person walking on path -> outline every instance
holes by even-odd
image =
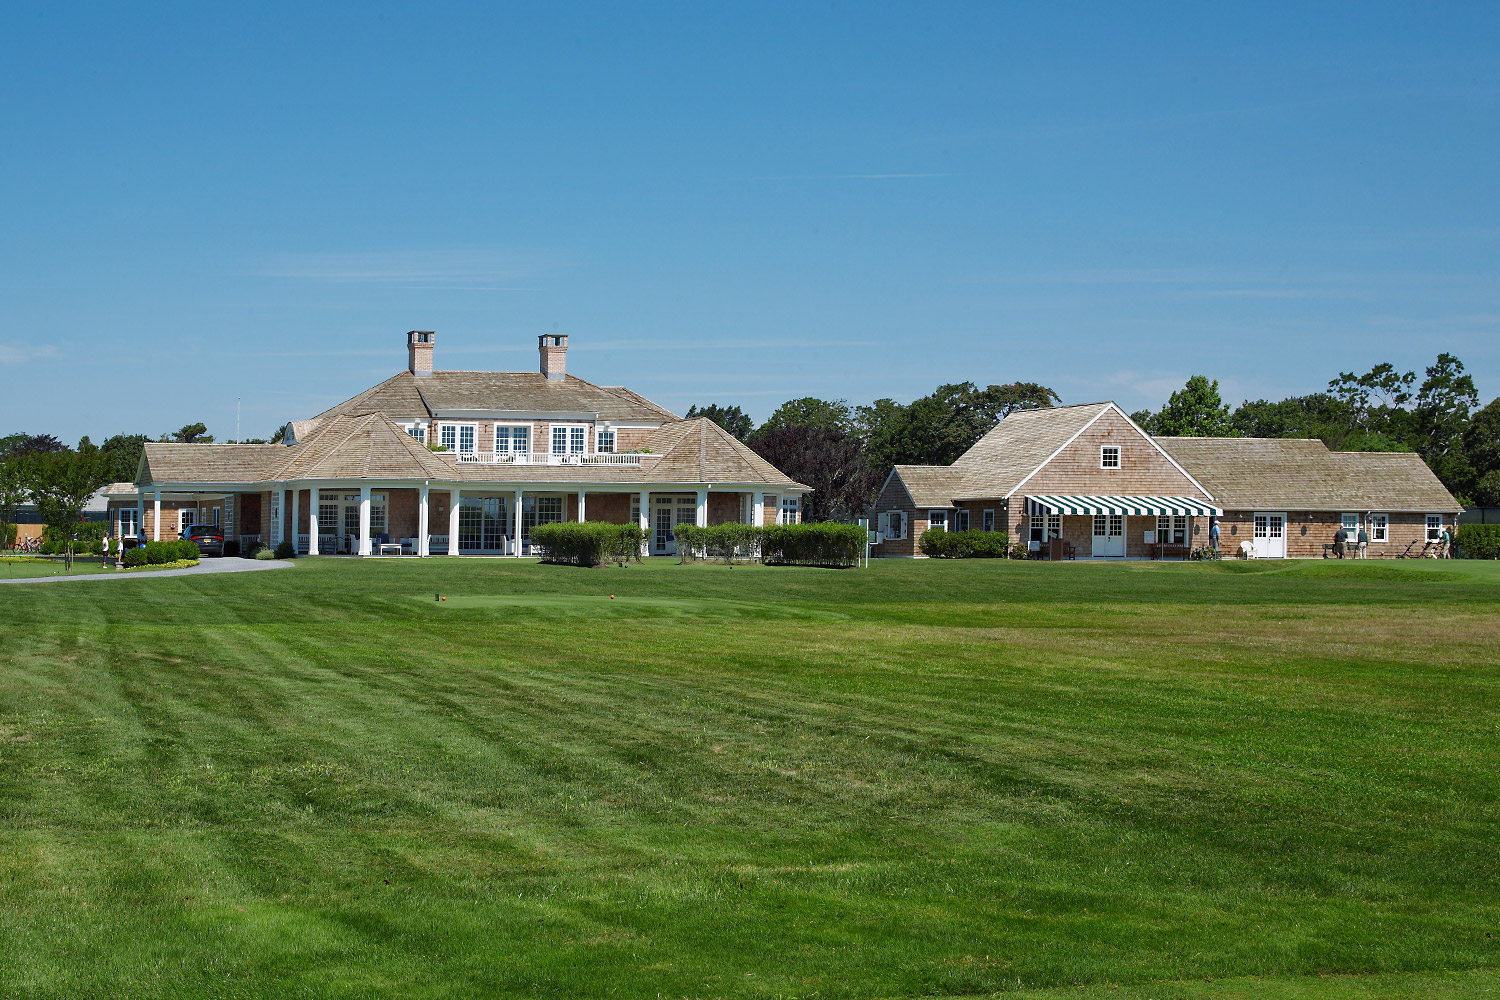
[[[1357,535],[1357,557],[1362,560],[1367,558],[1367,549],[1369,541],[1369,534],[1366,526],[1362,524],[1359,529]]]
[[[1335,558],[1342,559],[1345,557],[1345,547],[1348,537],[1347,533],[1344,528],[1340,526],[1333,537],[1333,553]]]
[[[1452,539],[1450,529],[1445,525],[1439,537],[1439,541],[1437,558],[1448,558]]]

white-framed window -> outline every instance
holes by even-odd
[[[336,534],[338,530],[340,507],[339,503],[320,503],[318,509],[318,534]]]
[[[1105,537],[1107,528],[1107,520],[1106,515],[1096,513],[1093,517],[1093,535],[1096,537]]]
[[[616,445],[616,435],[614,430],[599,430],[596,434],[596,453],[614,453]]]
[[[1121,458],[1119,446],[1105,445],[1100,448],[1100,468],[1105,469],[1117,469],[1121,467]]]
[[[530,427],[525,425],[497,425],[494,430],[495,438],[494,449],[496,453],[525,454],[530,451]]]
[[[965,509],[959,509],[955,511],[954,524],[954,530],[959,531],[965,531],[969,530],[969,526],[970,512]]]
[[[995,530],[995,511],[992,509],[985,509],[982,513],[982,530],[986,532],[991,532]]]
[[[1351,540],[1357,537],[1360,521],[1358,513],[1343,513],[1341,516],[1341,527],[1346,533]]]
[[[553,424],[551,428],[551,453],[555,455],[570,454],[586,454],[587,427],[583,425],[563,425]]]
[[[120,508],[118,512],[118,522],[117,537],[138,537],[140,526],[137,517],[138,513],[137,508]]]
[[[1049,538],[1061,538],[1061,514],[1048,514],[1046,515],[1033,515],[1030,519],[1030,534],[1029,541],[1041,543]]]
[[[1109,537],[1118,537],[1123,535],[1123,527],[1124,519],[1123,515],[1115,514],[1109,514],[1108,519]]]
[[[1425,519],[1426,529],[1426,541],[1439,541],[1442,531],[1442,519],[1441,515],[1435,514],[1428,514]]]
[[[449,451],[457,451],[457,427],[453,424],[441,424],[439,427],[439,444]]]
[[[883,515],[886,519],[886,538],[894,540],[904,539],[906,535],[906,522],[905,511],[891,511]]]
[[[179,508],[178,513],[178,530],[179,536],[185,536],[188,529],[196,523],[197,512],[197,508]]]
[[[947,528],[947,512],[943,510],[930,510],[928,521],[929,529],[934,528]]]
[[[388,530],[388,495],[384,493],[372,493],[371,505],[370,532],[371,536],[386,534]]]
[[[406,425],[406,433],[420,443],[426,444],[426,429],[425,425],[417,424]]]
[[[1053,514],[1049,513],[1047,516],[1047,534],[1049,538],[1061,538],[1061,514]]]
[[[1389,520],[1387,514],[1371,514],[1370,519],[1370,532],[1371,540],[1375,542],[1387,542],[1389,538]]]
[[[1187,536],[1187,516],[1178,516],[1162,515],[1157,517],[1156,542],[1166,544],[1186,544]]]
[[[780,524],[798,524],[798,510],[799,502],[797,496],[782,496],[780,512]]]
[[[222,507],[218,506],[213,506],[210,511],[209,523],[215,526],[221,525],[222,511]]]
[[[463,453],[471,453],[475,451],[476,435],[476,424],[463,424],[458,426],[458,452]]]

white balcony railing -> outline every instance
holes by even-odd
[[[592,454],[532,452],[473,452],[456,452],[457,461],[462,464],[503,465],[570,465],[593,466],[639,466],[644,455],[637,453],[596,453]]]

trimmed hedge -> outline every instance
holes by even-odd
[[[1003,558],[1007,557],[1008,533],[1001,531],[986,531],[972,530],[951,532],[940,527],[927,529],[922,535],[919,544],[923,554],[933,558]]]
[[[736,559],[752,561],[758,559],[768,565],[793,565],[835,567],[853,567],[863,555],[868,535],[861,525],[821,522],[815,523],[758,527],[734,523],[711,526],[678,525],[674,529],[680,558],[685,562],[701,558],[717,558],[729,563]]]
[[[1500,559],[1500,524],[1464,524],[1459,526],[1456,540],[1463,558],[1480,559]]]
[[[530,531],[530,539],[533,545],[541,548],[541,558],[543,562],[595,567],[608,560],[622,566],[632,560],[639,560],[644,533],[638,524],[617,524],[605,522],[555,522],[534,526]]]
[[[764,529],[737,523],[727,523],[708,527],[684,524],[677,525],[674,530],[679,556],[683,562],[694,561],[699,558],[717,558],[730,565],[736,559],[751,561],[759,558],[760,545]]]
[[[152,541],[135,550],[127,551],[126,566],[132,565],[128,557],[134,552],[140,552],[145,565],[160,565],[182,561],[197,562],[202,554],[194,542],[186,540],[173,541]]]

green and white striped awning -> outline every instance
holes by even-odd
[[[1223,510],[1212,504],[1192,497],[1178,496],[1057,495],[1026,496],[1026,509],[1029,516],[1047,514],[1089,515],[1222,516]]]

